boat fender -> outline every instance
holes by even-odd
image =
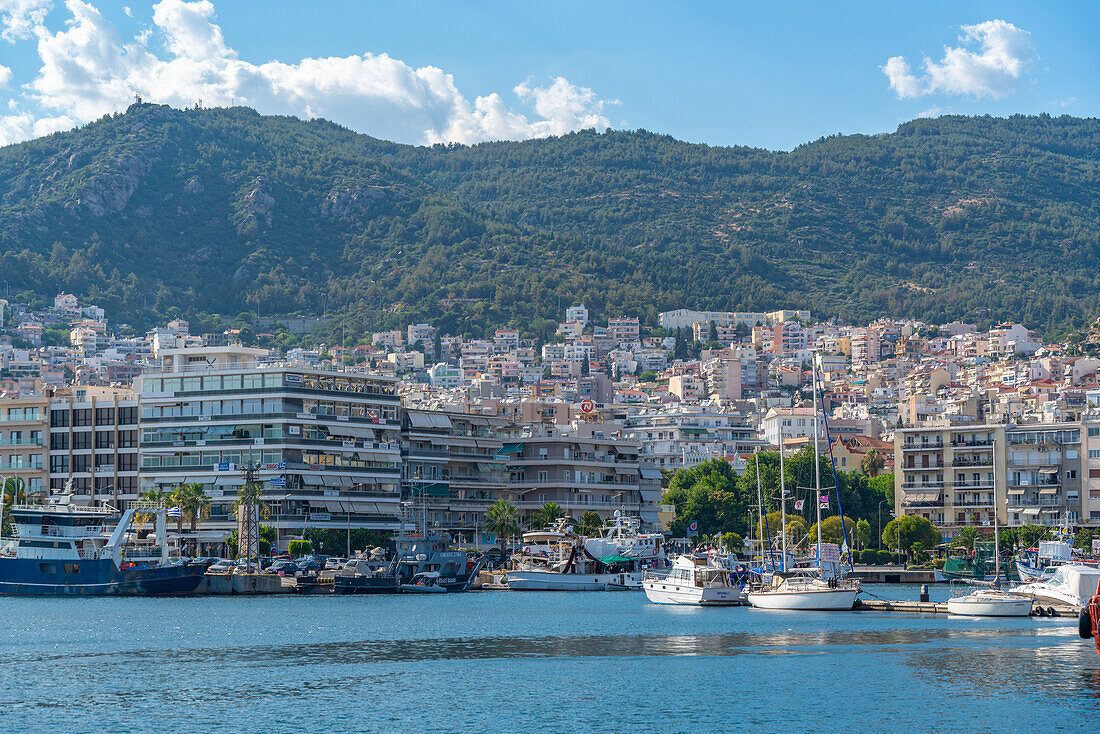
[[[1035,615],[1041,617],[1046,616],[1046,612],[1044,608],[1040,606],[1035,606]]]
[[[1049,607],[1048,606],[1047,611],[1048,616],[1052,617],[1056,616],[1056,613],[1053,607]]]
[[[1088,606],[1081,609],[1082,610],[1079,616],[1079,636],[1083,639],[1091,639],[1093,636],[1093,626],[1090,611]]]

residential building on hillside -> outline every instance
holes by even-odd
[[[623,422],[623,435],[639,441],[641,460],[660,469],[675,470],[681,468],[689,468],[713,458],[722,458],[751,453],[765,445],[759,439],[753,426],[741,415],[688,407],[641,413],[627,417]]]

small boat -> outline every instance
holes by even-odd
[[[640,533],[640,518],[627,516],[623,510],[615,510],[614,521],[602,530],[600,535],[584,539],[584,551],[594,560],[612,556],[619,556],[629,559],[654,560],[663,558],[662,543],[665,537],[660,533]]]
[[[731,582],[729,571],[724,566],[716,564],[707,554],[685,555],[676,557],[669,572],[647,571],[642,582],[648,601],[661,604],[678,604],[712,606],[740,605],[743,600],[742,590]]]
[[[1047,580],[1023,584],[1010,589],[1013,593],[1030,597],[1041,603],[1048,604],[1063,604],[1078,607],[1086,605],[1095,593],[1100,582],[1100,569],[1080,564],[1064,564],[1057,567],[1052,577]]]
[[[1030,617],[1034,602],[1033,598],[1025,597],[996,589],[977,589],[967,594],[954,596],[947,601],[948,612],[952,615],[994,617]]]
[[[399,588],[402,593],[447,593],[446,587],[441,584],[441,575],[436,571],[418,573],[413,576],[409,583],[401,584]]]

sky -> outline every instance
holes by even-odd
[[[0,0],[0,146],[65,129],[126,108],[136,97],[177,107],[247,105],[264,113],[326,118],[368,135],[414,144],[532,138],[589,128],[646,129],[694,142],[785,150],[826,135],[889,132],[909,119],[947,114],[1067,114],[1089,118],[1100,113],[1100,4],[1093,2],[938,2],[902,3],[750,2],[501,2],[330,0],[162,0],[152,3],[95,0]]]

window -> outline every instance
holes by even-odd
[[[1100,478],[1100,469],[1089,469],[1089,478]]]
[[[89,471],[89,455],[74,455],[72,458],[72,472],[77,473]]]
[[[51,427],[65,427],[69,426],[69,414],[67,410],[51,410]]]
[[[50,456],[50,473],[63,474],[68,472],[68,455],[61,455],[59,456]]]
[[[71,442],[73,450],[81,450],[90,449],[92,446],[92,432],[78,432],[72,434]]]
[[[114,433],[111,431],[96,431],[95,436],[95,449],[104,449],[113,448],[114,442]]]
[[[1075,470],[1067,470],[1066,473],[1066,479],[1076,479],[1077,477],[1077,471]]]
[[[41,573],[56,574],[57,572],[57,568],[56,564],[52,563],[40,563],[39,565]]]
[[[71,574],[75,574],[80,573],[80,568],[79,564],[75,563],[65,563],[64,566],[65,573]]]
[[[50,437],[50,445],[51,449],[60,450],[67,450],[69,447],[69,433],[53,433]]]
[[[120,431],[118,435],[118,448],[136,448],[138,444],[137,439],[137,430],[130,430],[128,431]]]
[[[1090,426],[1087,430],[1088,437],[1100,437],[1100,426]]]
[[[97,425],[111,425],[114,423],[115,411],[113,407],[109,407],[105,408],[95,408],[95,421]]]
[[[87,427],[92,425],[92,410],[90,409],[77,409],[72,411],[72,425],[75,427]]]
[[[548,472],[544,470],[537,471],[537,481],[541,483],[548,481]]]
[[[1088,454],[1088,459],[1100,459],[1100,449],[1089,449]]]

